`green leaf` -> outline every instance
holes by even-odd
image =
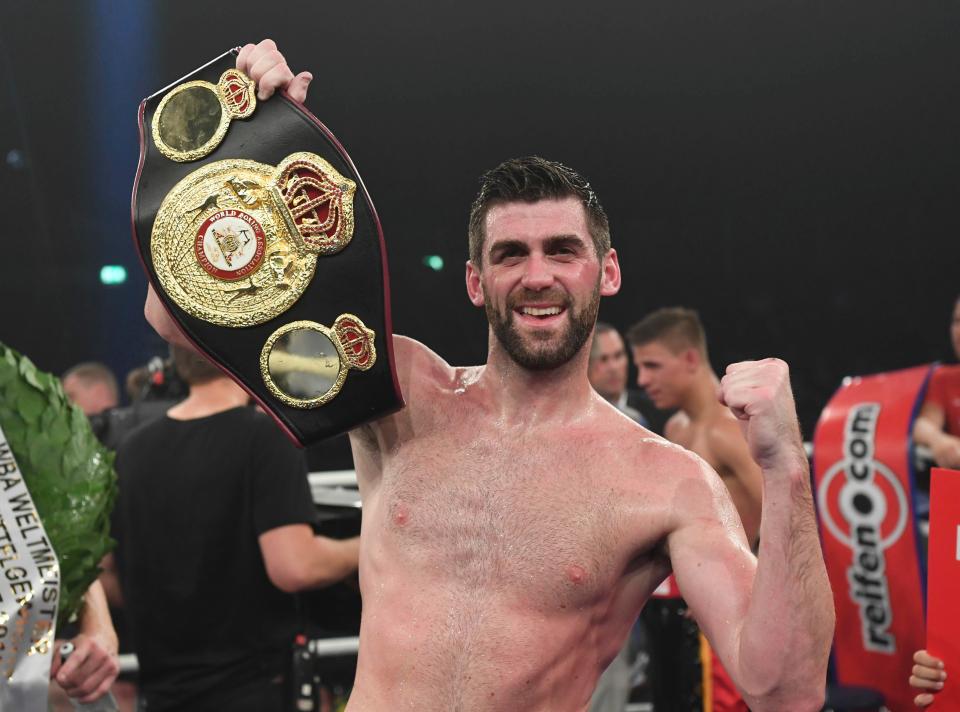
[[[0,361],[0,393],[15,377],[15,375],[9,367],[9,364],[4,359]]]
[[[39,425],[39,419],[46,405],[45,400],[40,392],[28,388],[24,388],[18,393],[16,402],[19,413],[27,423]]]
[[[51,443],[54,447],[61,448],[69,442],[71,437],[71,432],[69,426],[61,419],[56,419],[56,411],[49,407],[44,414],[45,417],[48,413],[53,415],[52,422],[46,425],[45,428]]]
[[[21,358],[19,369],[21,375],[26,382],[38,390],[44,390],[37,376],[37,371],[32,362],[25,358]]]

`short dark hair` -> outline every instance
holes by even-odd
[[[171,345],[171,355],[175,369],[180,378],[190,386],[205,383],[221,377],[226,378],[225,374],[206,357],[188,348],[178,345]]]
[[[655,310],[631,327],[627,333],[627,340],[631,346],[641,346],[657,341],[664,343],[674,354],[686,348],[697,348],[706,358],[707,354],[706,336],[698,314],[695,310],[681,307],[670,307]]]
[[[535,156],[510,159],[482,175],[480,181],[480,189],[471,207],[468,231],[470,260],[477,269],[481,269],[483,244],[485,239],[485,218],[490,208],[496,204],[521,201],[531,203],[546,199],[560,199],[575,196],[579,199],[586,212],[588,227],[599,259],[609,251],[611,244],[608,218],[589,182],[572,169],[560,163]]]
[[[114,398],[119,398],[119,392],[117,380],[110,368],[101,362],[93,362],[91,361],[78,364],[72,367],[65,372],[61,380],[64,381],[68,378],[73,377],[82,382],[86,388],[87,387],[100,383],[104,384],[112,394]]]

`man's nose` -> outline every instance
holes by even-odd
[[[526,261],[525,268],[522,279],[522,283],[524,287],[532,290],[542,290],[552,286],[554,279],[553,274],[545,260],[542,256],[532,255]]]
[[[639,367],[637,377],[637,384],[642,387],[646,388],[650,381],[650,376],[649,372],[642,368]]]

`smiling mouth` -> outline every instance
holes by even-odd
[[[563,311],[563,308],[559,306],[543,307],[524,306],[518,308],[517,311],[525,316],[540,317],[546,317],[558,315]]]

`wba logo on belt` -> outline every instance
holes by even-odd
[[[909,458],[909,436],[913,414],[929,369],[924,367],[850,380],[835,395],[821,416],[813,443],[817,501],[825,558],[833,590],[837,616],[835,659],[840,682],[871,687],[884,693],[890,709],[908,709],[913,697],[905,682],[910,669],[913,651],[923,646],[922,569],[919,561],[912,501],[912,475]]]

